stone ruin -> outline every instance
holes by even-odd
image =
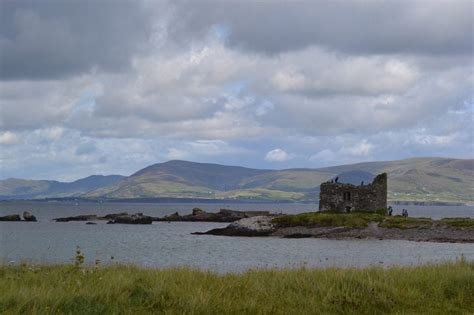
[[[383,173],[376,176],[371,184],[352,185],[354,184],[340,183],[334,181],[322,183],[320,187],[320,194],[319,211],[349,212],[356,211],[361,211],[374,212],[380,209],[387,209],[387,173]]]

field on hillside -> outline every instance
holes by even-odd
[[[0,181],[0,199],[22,199],[56,197],[107,198],[113,199],[154,198],[183,198],[294,201],[317,201],[319,197],[319,185],[338,176],[340,181],[359,185],[363,180],[367,185],[375,175],[384,172],[388,173],[388,197],[390,201],[456,202],[467,203],[474,203],[474,160],[466,160],[442,158],[414,158],[397,161],[370,162],[315,169],[260,170],[241,167],[182,161],[170,161],[149,166],[127,177],[117,176],[92,176],[70,183],[62,183],[54,181],[44,181],[9,179]]]
[[[132,314],[155,313],[178,314],[313,314],[317,313],[336,314],[378,314],[383,313],[468,314],[474,312],[474,263],[461,259],[453,263],[412,267],[377,267],[362,269],[318,269],[256,270],[240,274],[219,275],[214,273],[187,269],[155,270],[126,266],[93,267],[81,268],[79,258],[77,266],[37,266],[29,265],[0,267],[0,314]]]

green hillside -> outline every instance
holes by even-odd
[[[341,174],[357,171],[375,174],[387,171],[389,178],[389,199],[403,201],[440,201],[473,202],[474,161],[438,158],[417,158],[398,161],[372,162],[316,169],[259,170],[237,167],[179,161],[173,161],[153,165],[142,170],[113,186],[98,190],[88,194],[89,197],[126,198],[151,198],[156,197],[238,199],[262,199],[304,201],[318,200],[319,187],[321,183]]]
[[[125,176],[115,175],[104,176],[100,175],[94,175],[68,183],[48,180],[30,180],[10,178],[5,180],[0,181],[0,199],[33,199],[55,197],[78,197],[103,187],[107,187],[116,183],[122,180]]]
[[[262,170],[233,166],[182,161],[172,161],[151,165],[127,177],[113,176],[93,176],[71,183],[62,183],[51,181],[38,181],[11,179],[0,181],[0,196],[6,199],[18,197],[23,198],[36,198],[74,196],[89,198],[109,198],[113,199],[134,198],[162,198],[248,199],[263,200],[318,201],[320,184],[337,176],[353,183],[357,183],[379,173],[387,172],[389,180],[388,185],[389,201],[429,201],[474,202],[474,160],[466,160],[442,158],[415,158],[396,161],[370,162],[314,169]]]
[[[472,202],[474,199],[474,160],[467,160],[440,158],[415,158],[406,160],[383,162],[372,162],[326,168],[322,170],[334,173],[340,173],[345,171],[357,169],[369,172],[375,174],[387,171],[389,180],[388,185],[389,195],[389,199],[393,200],[426,201],[463,201]]]

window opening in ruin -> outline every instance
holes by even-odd
[[[349,201],[351,200],[351,196],[350,192],[344,192],[343,197],[343,198],[345,201]]]

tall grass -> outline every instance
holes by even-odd
[[[0,314],[138,314],[154,313],[177,314],[380,314],[384,313],[467,314],[474,313],[474,263],[461,260],[453,263],[412,267],[397,267],[387,268],[377,267],[362,269],[313,269],[261,270],[249,271],[242,274],[218,274],[184,268],[162,270],[123,266],[92,267],[84,268],[77,266],[0,266]]]

